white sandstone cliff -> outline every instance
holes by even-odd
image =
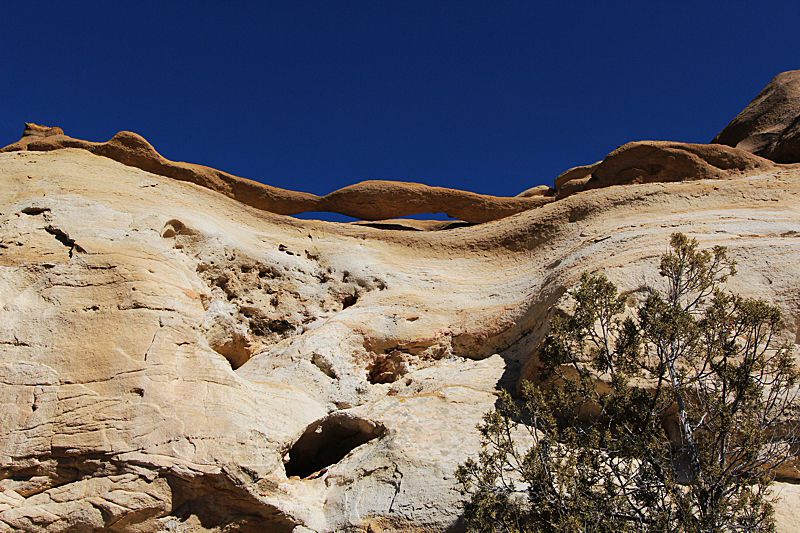
[[[549,310],[584,271],[604,273],[635,299],[646,284],[657,282],[656,263],[673,231],[697,237],[703,246],[724,245],[738,262],[739,274],[727,286],[735,292],[765,299],[783,309],[792,338],[800,338],[800,165],[775,163],[735,148],[673,143],[634,143],[614,152],[605,162],[559,184],[558,191],[536,191],[526,198],[547,198],[524,205],[485,201],[488,222],[476,225],[390,221],[371,226],[300,220],[247,206],[236,193],[145,169],[143,165],[66,142],[0,154],[0,531],[56,532],[255,531],[459,531],[460,495],[454,479],[455,466],[480,450],[475,426],[494,403],[496,390],[532,376],[531,356],[545,332]],[[784,498],[777,510],[780,532],[798,531],[792,515],[800,496],[794,484],[777,484]],[[350,190],[346,206],[393,201],[375,184]],[[408,192],[461,202],[461,195],[411,187]],[[800,478],[790,467],[779,473],[786,482]],[[659,162],[660,168],[643,167],[642,158]]]

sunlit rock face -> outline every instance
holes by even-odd
[[[673,143],[633,143],[620,148],[602,163],[577,169],[550,188],[526,192],[521,204],[488,197],[468,209],[472,223],[395,220],[349,224],[300,220],[282,214],[281,202],[330,202],[292,193],[259,205],[246,195],[270,192],[258,184],[242,185],[202,166],[175,177],[171,161],[146,162],[156,152],[138,141],[106,149],[31,125],[27,136],[0,156],[0,531],[61,532],[250,531],[458,531],[461,496],[453,476],[457,465],[480,450],[476,425],[495,402],[497,390],[534,376],[532,361],[554,304],[586,272],[603,272],[636,300],[645,286],[659,282],[655,266],[676,230],[699,239],[703,246],[725,245],[738,263],[739,275],[728,284],[731,290],[770,301],[783,309],[791,339],[800,336],[800,166],[778,164],[737,148]],[[422,194],[428,210],[465,197],[411,186],[396,203],[398,189],[373,182],[346,190],[337,206],[365,204],[370,219],[406,215]],[[787,484],[778,514],[781,531],[791,531],[796,492]],[[220,178],[221,187],[190,176]],[[798,477],[793,469],[783,470],[783,480]]]
[[[775,77],[737,117],[716,136],[712,142],[739,148],[780,163],[800,163],[800,70],[784,72]]]

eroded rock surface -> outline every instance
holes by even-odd
[[[800,163],[800,70],[783,72],[774,78],[739,115],[714,138],[712,142],[739,148],[780,163]]]
[[[590,190],[504,220],[444,231],[418,232],[292,219],[255,210],[205,188],[159,176],[81,150],[68,149],[49,152],[18,151],[0,155],[0,343],[3,416],[0,434],[0,526],[10,531],[67,531],[78,526],[122,531],[211,530],[233,522],[242,530],[289,531],[299,524],[313,531],[335,531],[349,526],[444,531],[457,526],[459,496],[452,475],[457,464],[478,451],[475,427],[503,382],[513,387],[543,332],[549,307],[586,270],[603,271],[628,291],[641,286],[653,272],[670,233],[678,230],[700,238],[704,245],[727,244],[742,268],[731,288],[781,305],[793,330],[800,332],[798,277],[800,250],[797,170],[777,168],[756,176],[733,173],[728,179],[633,185]],[[309,430],[352,438],[353,449],[317,459],[314,445],[297,446]]]
[[[200,185],[256,208],[274,213],[289,215],[307,212],[332,212],[366,220],[382,220],[407,215],[427,213],[444,213],[454,218],[472,223],[481,223],[511,215],[549,202],[553,199],[543,196],[503,198],[438,187],[430,187],[423,184],[388,181],[367,181],[340,189],[322,197],[311,194],[285,190],[234,176],[224,172],[197,164],[174,162],[162,157],[143,137],[131,132],[120,132],[107,142],[91,142],[67,137],[61,128],[27,123],[22,138],[17,142],[2,148],[0,152],[29,151],[49,151],[67,148],[78,148],[159,175]]]
[[[188,180],[168,174],[183,165],[162,161],[150,169],[151,146],[130,142],[112,157],[98,144],[68,141],[59,130],[32,127],[19,146],[0,154],[0,453],[0,531],[222,532],[459,531],[460,497],[453,475],[458,464],[479,451],[476,423],[494,404],[497,390],[533,376],[535,349],[545,333],[548,315],[560,296],[586,272],[602,272],[634,297],[657,277],[657,261],[673,231],[699,238],[703,246],[726,245],[741,271],[729,284],[731,291],[768,300],[783,309],[790,335],[798,342],[800,333],[800,171],[733,147],[648,142],[625,145],[598,164],[572,170],[552,188],[535,189],[520,198],[537,200],[518,213],[497,218],[500,208],[471,205],[480,224],[394,220],[345,224],[295,219],[279,214],[281,206],[323,201],[301,195],[258,205],[269,190],[202,167]],[[362,206],[350,190],[339,195],[366,213],[389,200],[381,184],[365,184]],[[793,531],[796,485],[781,483],[779,531]],[[783,483],[800,480],[795,468],[780,471]],[[424,209],[445,201],[432,194]],[[417,201],[400,195],[400,206]]]

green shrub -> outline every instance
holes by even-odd
[[[799,377],[788,344],[777,341],[781,325],[780,310],[762,301],[725,293],[720,287],[736,268],[723,247],[699,251],[697,241],[674,233],[670,251],[661,257],[660,274],[666,279],[666,290],[647,289],[645,302],[626,312],[626,300],[604,276],[583,276],[579,286],[570,293],[574,311],[553,316],[548,335],[538,354],[541,380],[535,385],[524,382],[519,402],[502,391],[496,409],[486,414],[479,427],[484,447],[479,456],[460,465],[456,475],[468,497],[463,513],[471,531],[534,532],[731,532],[774,531],[773,502],[768,489],[776,467],[788,456],[793,437],[792,409],[796,408],[794,388]]]

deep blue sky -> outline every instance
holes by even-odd
[[[140,133],[169,159],[200,163],[276,186],[321,194],[366,179],[405,180],[499,195],[513,195],[536,184],[549,184],[566,168],[597,161],[619,145],[632,140],[659,139],[707,143],[779,72],[798,68],[800,2],[689,2],[396,1],[176,2],[109,2],[5,2],[0,21],[0,99],[0,146],[18,140],[25,121],[61,126],[70,136],[103,142],[122,129]]]

